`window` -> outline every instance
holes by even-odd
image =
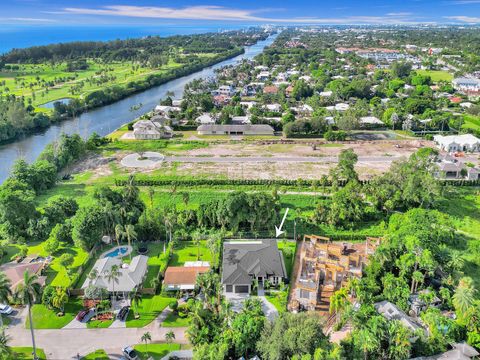
[[[247,285],[236,285],[235,288],[235,293],[249,293],[249,286]]]
[[[233,292],[233,286],[231,285],[226,285],[226,292],[229,293]]]

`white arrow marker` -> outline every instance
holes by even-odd
[[[277,238],[282,234],[286,232],[282,230],[281,230],[283,226],[285,220],[289,210],[289,208],[287,208],[284,215],[280,225],[279,227],[275,226],[276,234],[276,238]]]

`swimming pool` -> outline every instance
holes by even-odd
[[[109,257],[117,257],[125,255],[127,253],[128,249],[127,247],[118,247],[109,252],[104,255],[104,258]]]

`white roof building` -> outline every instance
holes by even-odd
[[[435,135],[434,140],[440,149],[449,152],[465,151],[472,152],[480,152],[480,139],[471,134],[464,134],[462,135],[455,135],[449,136]]]
[[[168,139],[173,137],[173,131],[171,127],[162,123],[157,121],[147,120],[140,120],[133,125],[133,134],[135,139],[140,140],[147,140]]]
[[[269,111],[275,112],[279,112],[283,109],[282,108],[280,104],[266,104],[265,106],[264,104],[264,109],[268,110]]]
[[[215,124],[215,120],[210,114],[206,113],[202,115],[198,117],[197,117],[195,121],[199,124]]]
[[[337,104],[336,104],[334,108],[335,108],[336,111],[344,111],[348,110],[350,106],[348,105],[350,104],[343,103],[339,103]]]
[[[139,255],[132,258],[131,264],[123,264],[121,259],[113,257],[107,257],[97,260],[93,268],[97,271],[98,277],[93,280],[87,279],[82,286],[82,290],[91,285],[103,288],[110,292],[122,292],[126,293],[132,291],[138,287],[143,283],[147,270],[148,256]],[[109,281],[106,275],[111,269],[113,265],[117,265],[119,268],[119,274],[118,281]]]
[[[366,125],[384,125],[384,123],[376,117],[374,116],[367,116],[365,117],[361,117],[360,119],[360,123]]]

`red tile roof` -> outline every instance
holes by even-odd
[[[168,267],[165,273],[164,280],[164,284],[171,285],[195,285],[196,281],[198,275],[209,271],[209,266],[193,266],[191,267]]]

